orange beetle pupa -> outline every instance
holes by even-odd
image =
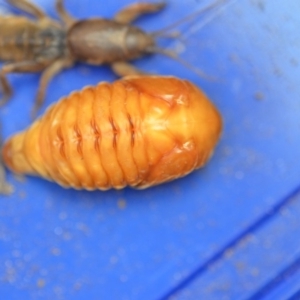
[[[96,189],[105,190],[112,188],[120,189],[129,186],[137,188],[145,188],[181,177],[202,166],[208,161],[219,138],[222,127],[222,120],[218,111],[201,90],[191,83],[174,77],[143,76],[141,77],[128,77],[111,83],[103,82],[94,87],[89,86],[80,91],[74,92],[50,107],[42,117],[37,120],[27,129],[11,137],[3,146],[3,158],[6,165],[14,172],[41,176],[65,187],[92,190]]]

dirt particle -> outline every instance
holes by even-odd
[[[255,93],[254,98],[259,101],[261,101],[265,99],[265,95],[261,92],[259,92],[259,91]]]
[[[117,205],[119,209],[125,209],[127,204],[125,199],[122,199],[122,198],[118,200]]]
[[[61,250],[59,248],[55,247],[54,246],[51,250],[51,254],[55,256],[59,256],[61,254]]]
[[[41,279],[38,279],[36,284],[38,288],[44,288],[46,283],[44,279],[40,278]]]

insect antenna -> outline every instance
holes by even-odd
[[[166,36],[166,32],[198,16],[206,12],[218,7],[223,3],[225,3],[226,0],[218,0],[204,7],[193,13],[188,15],[167,26],[163,28],[158,30],[151,33],[149,34],[155,38],[160,37],[164,37]],[[168,34],[167,37],[170,37]]]
[[[217,78],[210,76],[203,71],[191,64],[185,60],[179,57],[177,53],[173,51],[160,48],[156,47],[152,47],[154,48],[151,48],[151,53],[156,53],[164,55],[169,57],[176,61],[185,67],[189,69],[202,78],[203,78],[210,81],[216,81],[216,79]]]
[[[177,31],[168,33],[168,31],[198,16],[206,12],[211,11],[214,13],[211,16],[202,22],[201,22],[196,26],[198,32],[202,28],[219,14],[224,8],[230,4],[230,1],[226,0],[217,0],[212,3],[187,16],[183,17],[182,19],[178,20],[172,24],[169,25],[162,29],[155,31],[149,34],[154,38],[175,38],[179,40],[184,44],[187,37],[187,35],[183,36]],[[147,50],[152,53],[158,53],[169,57],[178,62],[182,65],[191,70],[200,77],[210,81],[216,81],[216,78],[208,75],[204,72],[180,57],[175,51],[167,50],[162,48],[156,47],[150,47],[152,48]]]

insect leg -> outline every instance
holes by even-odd
[[[70,59],[60,59],[55,61],[46,68],[42,74],[40,80],[36,98],[35,100],[35,104],[32,111],[32,115],[33,119],[35,117],[37,112],[43,103],[45,96],[46,90],[52,78],[64,69],[70,67],[74,62]]]
[[[112,69],[115,74],[121,77],[133,75],[146,75],[147,73],[140,70],[134,67],[134,66],[127,62],[121,61],[117,61],[119,62],[115,62],[110,65]]]
[[[48,18],[48,16],[38,7],[32,3],[26,0],[7,0],[8,3],[17,8],[23,11],[32,15],[38,19],[44,18]]]
[[[76,22],[76,19],[74,18],[65,10],[63,0],[56,0],[56,9],[58,13],[61,20],[69,27],[75,22]]]
[[[0,103],[1,107],[3,105],[9,100],[12,95],[12,89],[10,85],[7,80],[6,76],[1,71],[0,75],[1,91],[3,95],[1,99],[0,98]]]
[[[2,155],[0,155],[0,194],[8,195],[12,193],[13,191],[13,189],[11,185],[7,183],[5,173],[6,175],[5,170]],[[3,143],[2,136],[2,130],[0,133],[0,150],[2,150]],[[2,127],[1,125],[0,127]]]
[[[6,76],[8,73],[21,72],[19,73],[26,72],[37,72],[42,70],[45,66],[39,63],[32,61],[24,61],[22,62],[10,63],[3,66],[0,70],[0,82],[2,90],[3,96],[1,100],[0,98],[0,105],[1,105],[5,104],[12,94],[12,89],[8,81],[7,80]]]
[[[157,12],[161,10],[166,6],[166,2],[150,3],[145,2],[141,2],[139,3],[134,3],[125,7],[121,10],[114,16],[114,20],[115,20],[123,24],[127,24],[130,23],[136,19],[143,14],[152,13]]]

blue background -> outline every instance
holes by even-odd
[[[9,197],[0,196],[0,299],[156,299],[300,299],[300,161],[299,157],[300,139],[300,73],[299,68],[300,58],[300,4],[298,0],[275,1],[269,0],[232,0],[178,27],[182,35],[181,40],[164,40],[161,45],[179,51],[181,57],[216,80],[209,80],[200,77],[174,60],[158,55],[136,61],[135,65],[148,72],[175,75],[192,81],[202,87],[223,114],[225,128],[221,140],[210,163],[204,168],[182,179],[142,191],[127,189],[121,191],[91,192],[67,190],[38,178],[16,177],[8,172],[8,179],[16,191]],[[4,136],[7,137],[30,124],[30,113],[38,84],[39,74],[13,74],[8,77],[15,90],[12,100],[0,110]],[[61,73],[51,83],[43,109],[71,91],[103,80],[112,81],[117,79],[108,67],[94,67],[79,64]],[[149,31],[160,29],[213,1],[170,0],[166,9],[158,14],[141,18],[135,23]],[[132,1],[85,1],[66,1],[67,9],[78,18],[97,16],[111,17],[118,9]],[[52,17],[56,17],[53,0],[40,0],[39,3]],[[1,0],[1,10],[10,10]]]

